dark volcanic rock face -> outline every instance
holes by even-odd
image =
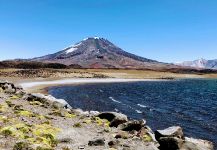
[[[152,60],[141,57],[127,52],[121,49],[113,44],[107,40],[103,38],[95,37],[91,38],[88,38],[72,46],[68,47],[63,50],[56,53],[32,59],[33,61],[50,62],[61,63],[67,65],[75,64],[81,66],[85,68],[151,68],[154,66],[158,66],[158,67],[162,65],[165,66],[165,64]]]

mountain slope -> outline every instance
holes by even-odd
[[[187,61],[180,63],[176,63],[176,65],[184,66],[187,67],[185,66],[191,67],[205,69],[217,69],[217,59],[213,60],[199,59],[197,60],[191,61]]]
[[[114,45],[114,44],[103,38],[95,37],[91,37],[93,38],[89,38],[85,39],[78,43],[72,46],[66,48],[56,53],[32,59],[30,60],[35,61],[46,62],[59,63],[67,65],[79,65],[85,68],[139,68],[150,68],[154,66],[156,67],[160,65],[164,66],[168,64],[161,63],[150,59],[145,58],[129,53]]]

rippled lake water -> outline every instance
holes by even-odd
[[[73,108],[80,108],[85,110],[108,111],[115,111],[124,113],[133,119],[140,119],[144,118],[147,120],[147,124],[154,130],[159,129],[163,129],[175,125],[179,125],[183,127],[186,136],[206,139],[212,141],[217,145],[217,80],[209,79],[192,80],[161,81],[152,81],[129,83],[121,83],[91,84],[67,86],[55,87],[48,88],[49,93],[57,98],[64,98]]]

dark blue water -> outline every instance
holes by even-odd
[[[85,110],[110,111],[116,111],[124,113],[133,119],[140,119],[144,118],[147,120],[147,124],[153,129],[163,129],[175,125],[183,126],[184,132],[187,136],[205,139],[212,141],[217,145],[217,80],[200,79],[202,80],[188,80],[144,82],[128,83],[116,83],[94,84],[79,85],[71,86],[53,87],[49,88],[49,93],[57,98],[62,98],[68,101],[70,105],[76,108],[81,108]]]

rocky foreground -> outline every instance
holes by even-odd
[[[31,94],[27,93],[20,87],[16,86],[12,83],[4,81],[0,81],[0,149],[3,150],[73,150],[77,149],[94,150],[214,150],[212,142],[185,137],[181,127],[176,126],[168,128],[164,130],[159,130],[154,132],[146,125],[146,121],[129,120],[125,115],[113,112],[102,112],[102,113],[93,111],[87,112],[77,109],[72,109],[64,100],[41,94]]]

